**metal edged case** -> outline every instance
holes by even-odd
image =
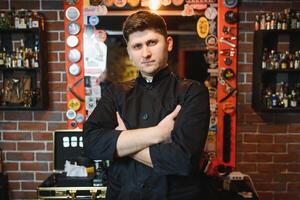
[[[79,165],[89,166],[93,165],[93,162],[87,158],[83,156],[83,144],[82,129],[75,129],[73,130],[58,130],[54,132],[54,173],[49,176],[42,184],[38,186],[37,193],[38,199],[70,199],[74,200],[89,199],[105,199],[106,189],[105,185],[103,186],[93,186],[94,173],[88,173],[88,177],[72,177],[66,176],[66,173],[64,171],[64,167],[66,160],[70,161],[71,163],[75,163],[75,162]]]

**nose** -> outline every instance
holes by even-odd
[[[145,46],[142,50],[142,54],[143,58],[147,58],[151,57],[151,52],[149,48],[150,47]]]

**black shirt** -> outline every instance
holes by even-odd
[[[126,200],[141,199],[158,200],[171,199],[198,200],[199,194],[198,179],[197,175],[199,166],[199,162],[206,140],[209,122],[209,103],[208,90],[204,85],[192,80],[179,80],[167,67],[156,74],[151,83],[147,83],[141,75],[133,81],[121,84],[111,84],[105,91],[97,106],[84,125],[84,148],[86,155],[92,159],[110,160],[112,161],[108,171],[108,186],[107,199],[115,200],[119,199]],[[171,134],[171,142],[156,144],[149,147],[153,168],[147,166],[129,157],[124,157],[120,158],[115,155],[117,139],[121,131],[114,129],[117,126],[116,111],[118,111],[128,130],[140,128],[144,128],[157,125],[164,117],[173,111],[179,103],[182,107],[176,119],[174,129]]]

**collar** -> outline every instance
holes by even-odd
[[[162,80],[166,77],[171,74],[171,72],[169,68],[170,67],[166,67],[162,69],[154,75],[152,82],[147,82],[145,78],[144,78],[140,72],[139,71],[139,76],[137,78],[138,83],[140,83],[145,86],[151,86],[149,85],[153,86],[160,82]]]

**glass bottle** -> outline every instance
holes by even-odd
[[[261,14],[260,26],[260,30],[265,30],[266,28],[266,18],[264,14],[262,16]]]
[[[267,64],[268,50],[269,49],[265,48],[264,49],[262,60],[262,66],[261,64],[262,68],[262,69],[266,69],[267,68]]]
[[[291,13],[291,24],[290,28],[292,29],[296,29],[297,27],[297,17],[295,12],[293,10]]]
[[[297,20],[296,25],[296,29],[300,29],[300,11],[297,11],[296,16]]]
[[[300,55],[299,51],[297,51],[295,52],[294,61],[294,69],[299,69],[300,67],[300,60],[299,53]]]
[[[3,52],[1,49],[0,54],[0,67],[2,67],[3,66],[5,62],[4,63],[5,59],[4,61],[5,58],[3,56]]]
[[[277,23],[277,30],[281,30],[282,28],[282,17],[281,13],[278,13],[278,15],[277,20],[278,18]]]
[[[266,13],[266,30],[270,30],[271,28],[271,15],[268,13]]]
[[[297,107],[298,103],[297,105],[297,99],[295,90],[292,90],[291,93],[290,106],[293,107]]]
[[[274,30],[277,28],[276,25],[277,24],[276,13],[274,12],[272,12],[272,16],[270,26],[271,29]]]
[[[287,69],[287,64],[286,57],[285,53],[282,53],[280,57],[280,69]]]
[[[255,31],[261,30],[260,29],[260,22],[259,15],[256,15],[255,20]]]

